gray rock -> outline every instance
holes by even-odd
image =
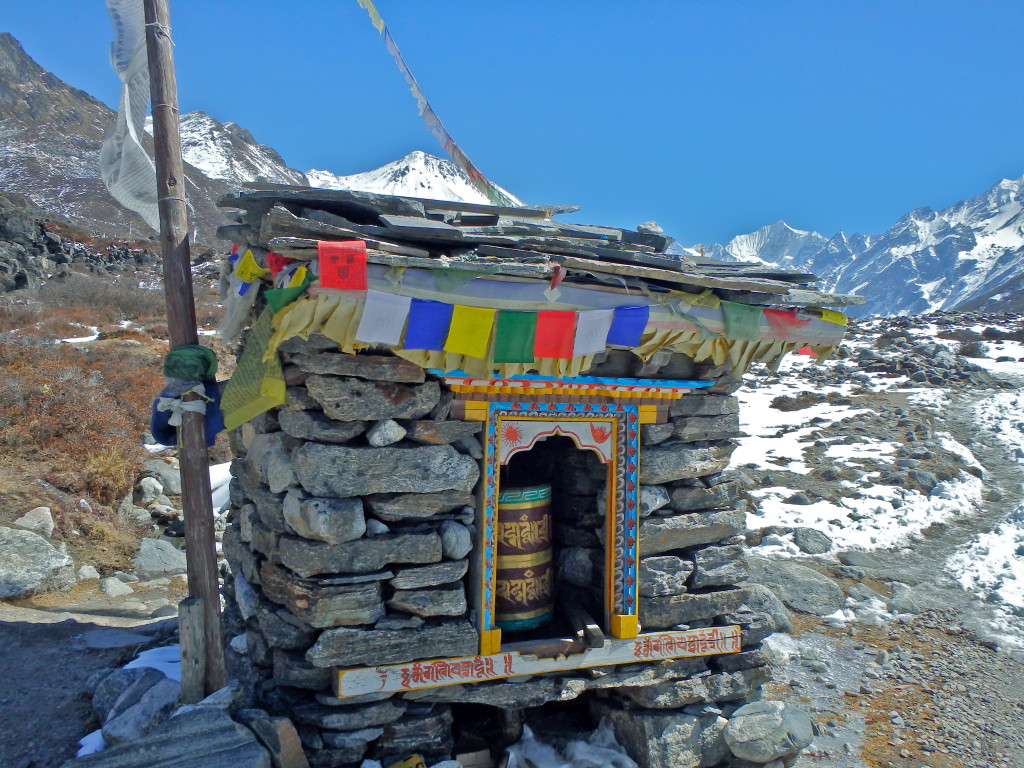
[[[428,414],[440,400],[439,383],[431,381],[418,385],[376,381],[375,382],[324,375],[310,375],[306,381],[306,387],[310,395],[322,406],[325,413],[332,418],[343,421],[393,419],[418,419]]]
[[[141,541],[140,548],[133,561],[134,570],[140,580],[148,580],[161,577],[186,573],[186,557],[183,551],[176,548],[170,543],[160,539],[146,538]]]
[[[17,528],[29,531],[48,538],[52,535],[55,526],[50,508],[45,506],[40,506],[32,509],[24,515],[16,519],[13,524]]]
[[[683,594],[687,591],[686,582],[695,567],[691,560],[669,555],[645,557],[640,560],[638,572],[639,580],[639,595],[646,597],[654,597]]]
[[[422,715],[409,712],[400,720],[384,725],[384,733],[371,751],[371,756],[387,765],[411,753],[418,753],[424,756],[429,764],[433,764],[449,756],[454,746],[451,730],[453,719],[450,709],[446,707],[438,707]]]
[[[672,436],[675,425],[671,422],[667,422],[662,424],[646,424],[641,426],[641,445],[645,446],[658,444],[664,442]]]
[[[745,605],[752,611],[766,615],[771,619],[771,631],[789,632],[793,630],[792,616],[780,599],[772,590],[761,584],[749,583],[744,587],[747,593]]]
[[[441,525],[440,531],[442,542],[442,552],[444,557],[449,560],[460,560],[466,557],[472,549],[472,530],[467,526],[451,520],[445,520]]]
[[[739,426],[739,418],[737,414],[724,414],[712,416],[692,416],[674,421],[674,428],[673,435],[678,441],[687,442],[735,438],[741,434]]]
[[[799,549],[808,554],[823,554],[829,551],[832,545],[832,540],[826,535],[817,529],[806,527],[796,527],[793,532],[794,536],[794,542]]]
[[[180,474],[177,463],[170,463],[161,459],[152,459],[144,462],[139,477],[155,477],[163,487],[163,492],[169,495],[181,495],[181,483]]]
[[[855,567],[873,569],[879,569],[883,567],[883,564],[873,556],[867,553],[859,551],[844,551],[837,553],[836,557],[845,565]]]
[[[407,662],[417,659],[474,655],[478,649],[479,640],[477,632],[470,623],[464,620],[452,620],[415,629],[393,630],[342,628],[326,629],[305,656],[315,667],[353,667],[371,663],[376,665]]]
[[[673,420],[679,417],[704,416],[715,416],[739,413],[739,403],[737,398],[733,396],[723,396],[715,394],[706,394],[700,392],[690,394],[672,403],[669,409],[669,413]]]
[[[397,522],[403,520],[425,518],[444,513],[474,504],[474,498],[470,492],[456,490],[447,490],[433,493],[408,493],[393,495],[374,495],[364,498],[364,502],[374,516],[388,522]]]
[[[892,582],[893,593],[893,597],[886,603],[889,610],[896,613],[917,614],[921,613],[922,609],[913,598],[913,589],[906,584],[898,582]]]
[[[311,495],[343,497],[382,493],[434,492],[448,490],[472,491],[480,474],[477,461],[459,453],[449,445],[437,446],[368,448],[333,446],[307,443],[294,453],[294,467],[300,483]]]
[[[276,648],[273,653],[273,678],[276,685],[319,691],[329,689],[335,676],[331,669],[315,666],[307,661],[302,655]]]
[[[367,529],[362,500],[358,498],[337,498],[315,497],[303,498],[303,494],[297,489],[291,489],[284,498],[283,511],[284,520],[295,533],[302,537],[332,544],[339,544],[357,539],[363,536]]]
[[[708,593],[675,595],[662,597],[641,597],[639,601],[640,621],[646,629],[668,629],[680,624],[688,624],[695,621],[708,619],[738,610],[744,603],[747,597],[747,590],[741,588]]]
[[[694,588],[735,585],[744,582],[750,573],[743,547],[738,544],[718,547],[707,547],[697,550],[694,554],[695,572],[691,583]]]
[[[110,746],[140,738],[163,723],[175,708],[180,694],[180,684],[164,677],[146,690],[135,704],[123,710],[105,722],[101,730],[104,740]]]
[[[407,438],[422,444],[431,444],[435,445],[452,443],[472,437],[482,429],[482,423],[476,422],[425,420],[406,422],[405,426],[408,431]]]
[[[247,490],[249,495],[255,504],[259,519],[267,529],[276,533],[282,533],[287,532],[288,528],[285,521],[283,511],[284,493],[272,493],[262,484]]]
[[[99,590],[104,594],[111,597],[116,597],[134,593],[135,590],[130,586],[119,579],[114,577],[108,577],[99,581]]]
[[[149,668],[136,668],[132,669],[120,668],[112,671],[108,670],[106,675],[98,683],[92,695],[91,703],[92,709],[97,719],[101,723],[107,720],[114,707],[115,703],[126,691],[141,680],[145,679],[132,703],[146,690],[164,677],[159,671]]]
[[[439,562],[442,556],[441,537],[433,533],[418,534],[401,534],[382,536],[372,539],[361,539],[336,545],[331,545],[290,536],[281,537],[279,548],[279,555],[282,563],[294,572],[304,577],[328,573],[368,573],[379,570],[390,563],[402,563],[413,564]]]
[[[680,713],[639,710],[609,710],[609,714],[617,740],[640,768],[703,768],[718,765],[729,755],[723,736],[727,720],[716,715],[698,716]]]
[[[641,517],[645,517],[666,506],[670,500],[670,496],[668,490],[662,486],[652,485],[641,485],[639,491],[639,513]],[[604,497],[599,495],[599,503],[603,503]]]
[[[720,472],[726,468],[735,446],[731,443],[704,448],[693,447],[685,443],[669,442],[646,448],[640,467],[640,484],[660,484],[677,480],[695,478]]]
[[[261,633],[270,647],[288,650],[304,650],[309,648],[315,638],[315,631],[307,624],[286,610],[276,611],[263,606],[258,612],[257,619]]]
[[[708,488],[700,484],[689,486],[673,487],[671,494],[671,508],[679,512],[684,512],[733,507],[739,497],[739,482],[727,482]]]
[[[395,575],[390,581],[391,586],[397,589],[416,589],[450,583],[460,580],[466,573],[468,569],[468,560],[460,560],[456,561],[447,561],[415,568],[395,569]]]
[[[596,584],[598,575],[600,571],[600,554],[597,549],[572,546],[561,547],[558,557],[558,572],[563,580],[581,587],[589,587]]]
[[[163,768],[272,768],[270,756],[246,727],[233,721],[230,716],[219,710],[203,707],[171,718],[144,738],[123,744],[110,746],[101,752],[66,762],[63,768],[139,768],[143,766],[159,766]]]
[[[387,419],[375,423],[367,432],[367,440],[372,447],[384,447],[401,441],[406,435],[406,429],[392,419]]]
[[[82,565],[78,570],[76,575],[79,581],[86,581],[97,580],[100,578],[100,574],[94,566],[88,565]]]
[[[259,613],[262,602],[254,589],[241,572],[234,573],[234,598],[243,619],[246,621],[254,617]]]
[[[464,588],[461,583],[442,589],[402,590],[396,590],[392,598],[386,601],[386,605],[391,609],[422,617],[453,616],[461,616],[465,614],[468,608]]]
[[[379,727],[367,728],[354,731],[323,731],[322,736],[325,744],[333,748],[340,748],[345,749],[357,747],[364,747],[381,736],[384,731]]]
[[[74,563],[71,557],[55,548],[43,537],[29,531],[0,527],[0,551],[3,555],[0,559],[0,599],[18,599],[45,592],[66,591],[75,585]]]
[[[739,758],[759,763],[767,763],[773,760],[795,756],[810,743],[813,737],[812,725],[807,713],[791,705],[778,701],[760,701],[745,705],[734,712],[725,729],[724,738],[732,754]]]
[[[751,571],[750,580],[767,586],[792,610],[813,615],[827,616],[841,609],[845,601],[841,589],[829,578],[810,568],[795,563],[770,561],[759,558],[750,558]]]
[[[319,411],[282,409],[278,415],[282,431],[291,437],[320,443],[343,444],[348,442],[366,431],[367,423],[362,421],[337,421]]]
[[[745,513],[737,510],[724,510],[683,514],[666,518],[661,517],[644,519],[640,525],[640,554],[646,556],[716,542],[741,533],[745,527]]]
[[[321,350],[313,353],[305,352],[290,355],[290,361],[304,371],[316,374],[327,374],[337,376],[353,376],[383,382],[422,383],[426,377],[423,368],[401,358],[378,355],[360,354],[356,355],[341,353],[325,352]]]
[[[156,477],[142,477],[137,484],[139,495],[138,504],[142,507],[146,507],[164,497],[164,487]]]
[[[245,723],[270,754],[274,768],[310,768],[306,757],[296,728],[288,718],[282,717],[254,717]]]
[[[261,481],[268,487],[271,493],[282,493],[296,482],[291,460],[291,449],[298,442],[280,432],[256,435],[250,443],[245,460],[257,471]]]
[[[390,528],[384,523],[374,518],[369,518],[366,522],[366,535],[371,538],[390,533]]]

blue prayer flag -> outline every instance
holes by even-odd
[[[446,303],[412,298],[403,348],[411,350],[443,350],[450,325],[454,306]]]
[[[607,344],[619,346],[634,347],[638,346],[648,321],[649,315],[649,306],[626,306],[615,309],[612,323],[607,338]]]

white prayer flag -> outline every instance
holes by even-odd
[[[614,310],[587,310],[577,312],[577,323],[575,332],[573,354],[575,356],[594,354],[605,350],[606,342],[614,317]]]
[[[356,340],[366,343],[379,343],[396,345],[400,343],[411,304],[411,298],[377,291],[370,289],[366,293],[362,316],[356,334]]]

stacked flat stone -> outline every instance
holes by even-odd
[[[744,515],[739,484],[726,471],[738,429],[737,383],[725,373],[671,354],[631,375],[681,379],[680,371],[717,382],[713,388],[694,390],[671,406],[669,423],[643,426],[641,451],[640,620],[644,631],[740,624],[744,650],[738,654],[625,665],[341,700],[332,693],[332,669],[475,655],[480,645],[467,598],[475,516],[474,490],[480,477],[481,424],[449,418],[450,395],[444,384],[415,365],[384,353],[344,354],[327,338],[289,339],[281,348],[288,388],[287,403],[233,431],[232,520],[222,544],[233,575],[227,580],[230,660],[264,709],[294,719],[313,768],[357,765],[366,757],[386,762],[418,751],[429,762],[447,758],[453,749],[451,704],[478,704],[517,709],[587,696],[596,714],[611,716],[618,737],[644,768],[724,765],[731,758],[724,734],[730,713],[757,698],[769,672],[760,641],[779,627],[762,591],[744,585],[748,570],[743,551]],[[557,481],[566,503],[554,521],[562,590],[579,590],[585,605],[601,600],[604,516],[599,507],[606,470],[591,453],[577,452]],[[590,374],[607,375],[623,358],[612,354]]]

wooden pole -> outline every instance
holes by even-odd
[[[191,271],[185,183],[181,153],[176,84],[167,0],[144,0],[147,51],[150,77],[163,269],[170,348],[198,343]],[[202,601],[202,634],[205,646],[205,691],[208,695],[226,684],[223,638],[220,615],[220,600],[205,425],[202,414],[185,412],[180,431],[180,467],[189,589],[189,595]],[[187,622],[196,612],[181,615],[181,622]]]

